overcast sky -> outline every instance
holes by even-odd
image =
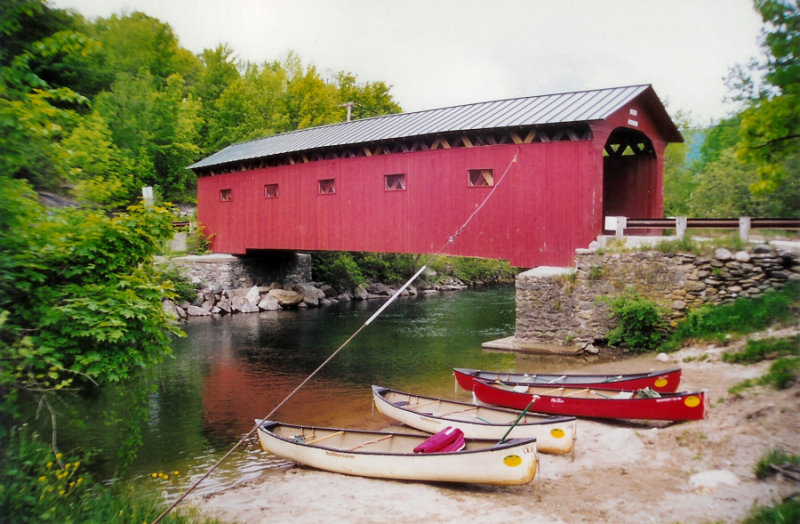
[[[49,0],[55,8],[72,8],[89,18],[141,11],[171,25],[182,46],[196,53],[226,42],[240,59],[259,63],[282,58],[291,49],[307,64],[313,64],[325,75],[342,70],[354,73],[360,82],[382,81],[391,86],[391,93],[406,112],[497,99],[646,83],[652,85],[673,116],[678,110],[689,112],[698,125],[726,116],[734,107],[723,102],[727,90],[723,80],[731,66],[759,56],[758,36],[762,25],[749,0],[241,0]]]

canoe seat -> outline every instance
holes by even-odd
[[[620,399],[629,399],[633,398],[634,392],[632,391],[620,391],[620,392],[616,394],[613,398]]]
[[[414,453],[432,453],[455,452],[464,449],[465,445],[464,433],[459,429],[449,426],[428,438],[413,449]]]

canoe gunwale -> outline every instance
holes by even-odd
[[[463,388],[470,391],[474,380],[498,381],[510,385],[551,386],[577,388],[584,387],[591,387],[613,389],[638,389],[649,387],[662,393],[677,392],[683,370],[679,367],[638,373],[608,374],[597,373],[589,374],[577,374],[525,373],[515,372],[489,371],[467,368],[453,368],[453,373],[458,384]],[[668,378],[667,382],[663,385],[655,385],[658,378]]]
[[[394,403],[385,398],[381,393],[386,392],[392,392],[413,397],[455,404],[473,408],[481,408],[505,412],[511,415],[520,415],[520,410],[515,409],[502,406],[490,405],[477,405],[462,401],[447,399],[440,399],[433,397],[402,392],[388,388],[372,385],[373,392],[386,403],[391,405],[395,409],[401,410],[410,414],[443,421],[451,421],[446,416],[427,413],[422,412],[403,406]],[[572,422],[577,419],[573,416],[544,413],[539,413],[529,409],[528,414],[532,416],[542,417],[542,421],[532,422],[520,422],[519,425],[541,425]],[[506,423],[490,422],[482,420],[470,421],[470,424],[494,427],[506,427],[510,425]]]
[[[522,392],[503,388],[489,381],[476,379],[474,393],[482,402],[514,408],[533,402],[532,408],[549,413],[568,414],[585,418],[644,420],[664,420],[677,421],[702,419],[709,404],[706,390],[669,393],[663,392],[656,397],[635,397],[635,392],[628,392],[617,390],[606,390],[599,388],[558,388],[570,393],[559,395],[550,395],[533,391]],[[581,392],[585,389],[594,393],[599,392],[608,393],[597,397],[576,397],[575,392]],[[634,393],[633,398],[613,398],[612,396],[621,393]],[[696,396],[697,403],[691,405],[686,401]],[[541,389],[553,389],[535,386]]]
[[[275,421],[262,421],[258,429],[266,433],[271,437],[296,446],[324,450],[342,454],[396,456],[411,457],[429,457],[433,455],[458,455],[484,453],[490,450],[495,451],[536,443],[536,438],[518,438],[510,439],[492,446],[480,449],[465,449],[460,451],[429,453],[369,451],[361,449],[348,449],[303,442],[276,434],[268,428],[279,426],[301,429],[311,429],[335,432],[342,431],[346,433],[359,433],[373,435],[377,438],[389,436],[411,437],[422,440],[427,439],[430,435],[422,435],[410,433],[377,431],[356,429],[346,429],[316,426],[308,426],[292,424]],[[465,439],[475,441],[479,439]]]

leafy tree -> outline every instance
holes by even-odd
[[[338,100],[335,86],[324,81],[314,65],[310,65],[304,68],[300,59],[295,53],[289,53],[283,62],[283,66],[287,73],[286,95],[285,100],[286,113],[288,118],[289,130],[301,129],[340,121],[342,110],[338,108]]]
[[[199,103],[190,96],[186,96],[186,90],[182,77],[173,74],[162,89],[158,81],[148,73],[138,75],[119,73],[111,91],[101,94],[96,101],[97,110],[109,124],[114,142],[136,165],[135,180],[137,186],[155,186],[166,199],[181,199],[194,184],[194,175],[186,167],[198,155]],[[135,192],[128,197],[134,199]]]
[[[338,89],[338,99],[340,105],[352,102],[356,104],[352,107],[351,120],[402,112],[401,108],[393,99],[390,93],[390,87],[383,82],[371,82],[360,86],[357,82],[357,77],[350,72],[338,72],[336,82]]]
[[[680,112],[673,119],[685,139],[684,143],[672,143],[667,146],[664,159],[664,213],[668,216],[688,216],[690,212],[689,207],[696,184],[688,158],[690,150],[694,140],[701,132],[692,128],[689,116]]]
[[[741,140],[737,148],[737,155],[740,160],[756,167],[758,179],[750,188],[757,193],[773,193],[786,176],[798,176],[797,173],[787,173],[783,161],[797,153],[800,136],[800,2],[789,0],[754,0],[754,5],[765,23],[762,45],[766,53],[766,62],[757,67],[763,72],[763,86],[758,88],[752,78],[740,67],[733,70],[729,80],[730,87],[736,91],[736,97],[746,100],[749,105],[742,114],[742,120],[739,132]]]
[[[734,148],[729,148],[721,152],[717,160],[706,165],[704,170],[696,175],[696,187],[690,205],[690,216],[717,217],[759,216],[759,200],[750,193],[749,186],[758,179],[753,168],[741,163],[736,159]]]
[[[29,48],[33,43],[41,40],[59,31],[74,29],[75,17],[65,11],[52,9],[43,0],[0,0],[0,11],[3,15],[0,19],[0,33],[3,43],[0,47],[0,67],[8,66],[13,58]]]
[[[209,122],[217,120],[217,102],[222,94],[231,84],[240,79],[238,63],[231,49],[226,45],[218,45],[214,50],[206,49],[199,56],[203,66],[199,79],[191,87],[193,94],[201,104],[200,116],[203,122],[199,131],[200,137],[200,145],[203,153],[210,154],[217,150],[209,146]]]
[[[113,15],[109,18],[99,19],[92,25],[92,36],[103,43],[103,56],[107,67],[115,73],[127,73],[132,75],[147,72],[154,78],[164,81],[172,74],[177,73],[185,77],[191,76],[191,73],[200,69],[200,59],[187,57],[186,52],[179,47],[177,38],[169,25],[138,11],[126,16]]]
[[[82,119],[80,123],[62,143],[64,164],[68,171],[67,178],[75,188],[73,192],[78,200],[88,205],[95,203],[104,206],[124,208],[132,194],[138,191],[133,174],[136,168],[134,161],[122,153],[113,141],[111,130],[105,119],[96,111]]]
[[[260,67],[253,64],[248,64],[242,77],[232,82],[215,102],[214,118],[208,121],[208,147],[210,151],[216,151],[232,143],[258,138],[289,130],[288,118],[284,102],[287,80],[286,72],[278,62],[271,62]]]

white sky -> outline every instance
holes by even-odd
[[[293,49],[306,65],[313,64],[323,75],[343,70],[356,74],[359,82],[382,81],[391,86],[391,92],[405,112],[498,99],[645,83],[651,83],[671,114],[687,111],[698,125],[726,116],[734,107],[722,102],[727,92],[723,79],[731,66],[759,56],[758,35],[763,24],[748,0],[201,0],[50,0],[50,6],[74,9],[88,18],[141,11],[171,25],[182,46],[196,53],[226,42],[239,59],[258,63],[279,59]]]

